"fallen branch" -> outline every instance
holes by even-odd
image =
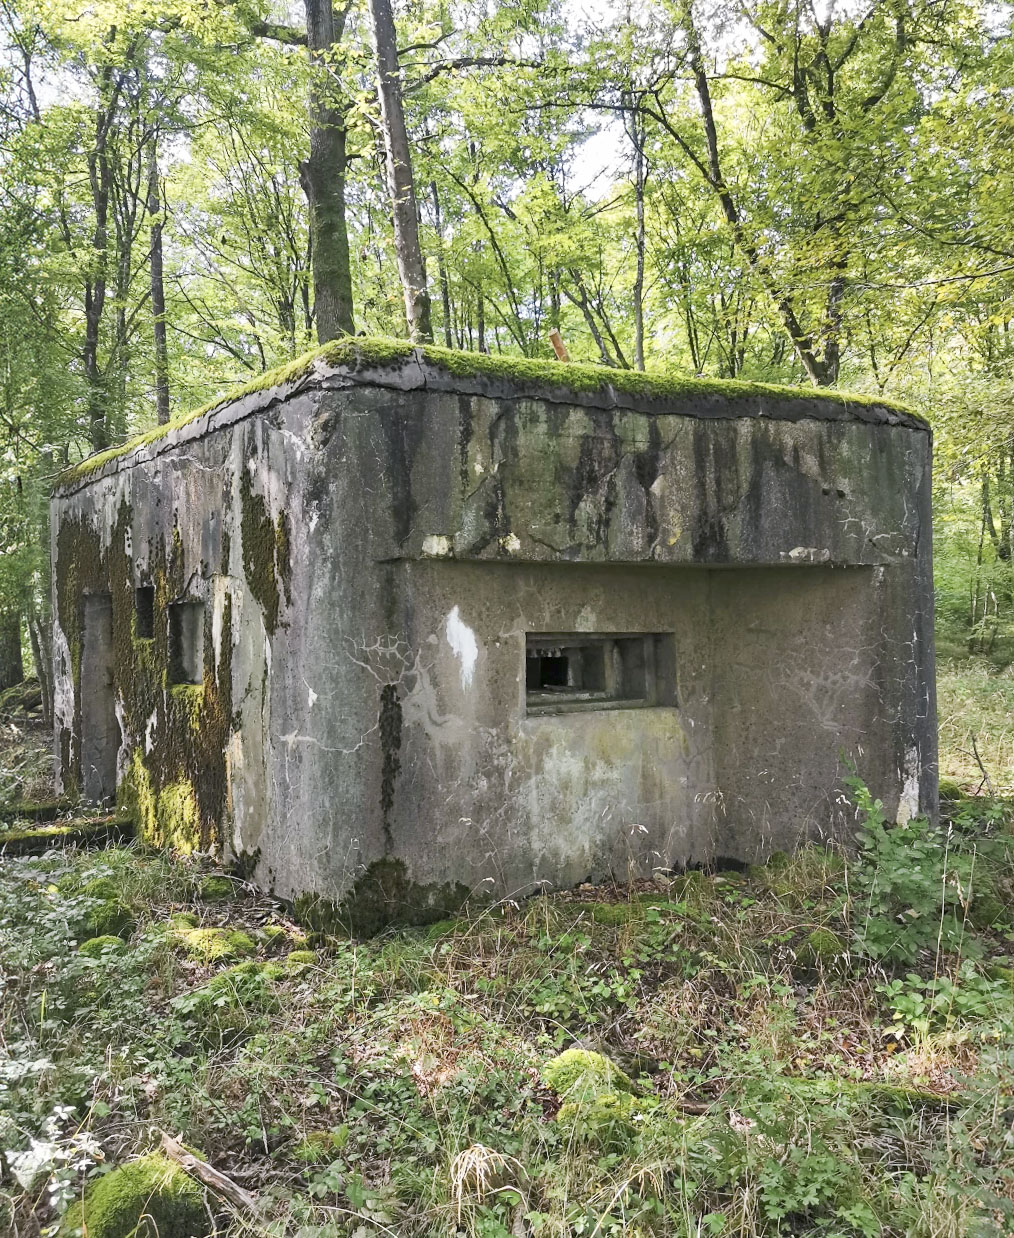
[[[187,1173],[200,1181],[211,1190],[227,1200],[239,1210],[256,1215],[260,1211],[256,1198],[225,1175],[191,1153],[180,1143],[163,1132],[161,1138],[161,1148],[165,1155],[179,1165]]]
[[[979,753],[977,746],[977,738],[974,734],[972,737],[972,747],[974,756],[982,775],[982,780],[977,790],[976,795],[985,786],[990,796],[994,796],[995,794],[990,778]]]

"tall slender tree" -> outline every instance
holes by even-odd
[[[392,209],[395,250],[403,290],[407,323],[411,338],[420,342],[432,342],[431,305],[427,285],[426,270],[419,237],[418,216],[410,149],[405,120],[395,23],[390,0],[370,0],[377,64],[378,91]]]

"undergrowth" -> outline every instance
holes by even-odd
[[[240,883],[208,882],[208,867],[135,848],[61,852],[0,863],[3,1053],[0,1063],[0,1233],[70,1235],[88,1184],[173,1136],[257,1198],[256,1213],[238,1213],[218,1193],[208,1193],[207,1233],[338,1238],[349,1236],[777,1235],[990,1236],[1014,1230],[1012,1152],[1014,834],[1006,807],[994,801],[960,801],[944,825],[888,826],[876,801],[856,784],[858,850],[849,858],[814,847],[745,873],[694,874],[621,888],[589,888],[359,942],[306,935],[277,905]],[[244,949],[218,952],[193,945],[238,934]],[[92,930],[110,904],[120,911],[117,927]]]

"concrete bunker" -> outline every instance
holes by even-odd
[[[671,380],[586,367],[508,361],[381,340],[335,343],[226,401],[70,469],[53,494],[57,746],[63,785],[102,799],[116,786],[153,842],[218,848],[264,886],[292,899],[308,893],[348,905],[379,900],[396,919],[440,914],[469,892],[497,897],[603,877],[641,875],[720,855],[752,861],[812,838],[849,835],[853,823],[839,790],[844,761],[853,761],[894,816],[936,812],[930,513],[930,433],[924,421],[889,403],[757,385]],[[97,622],[110,655],[102,726],[88,686],[101,678],[87,635]],[[88,623],[94,597],[108,598],[108,613]]]

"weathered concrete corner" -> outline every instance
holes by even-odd
[[[930,516],[930,436],[924,422],[896,406],[744,384],[711,384],[485,358],[385,341],[332,344],[236,398],[65,475],[53,497],[58,745],[65,785],[131,801],[149,839],[185,846],[218,846],[283,896],[315,895],[372,921],[378,897],[404,920],[442,913],[466,891],[499,896],[611,874],[626,876],[720,855],[748,860],[852,828],[838,792],[842,759],[852,759],[894,813],[936,811]]]

